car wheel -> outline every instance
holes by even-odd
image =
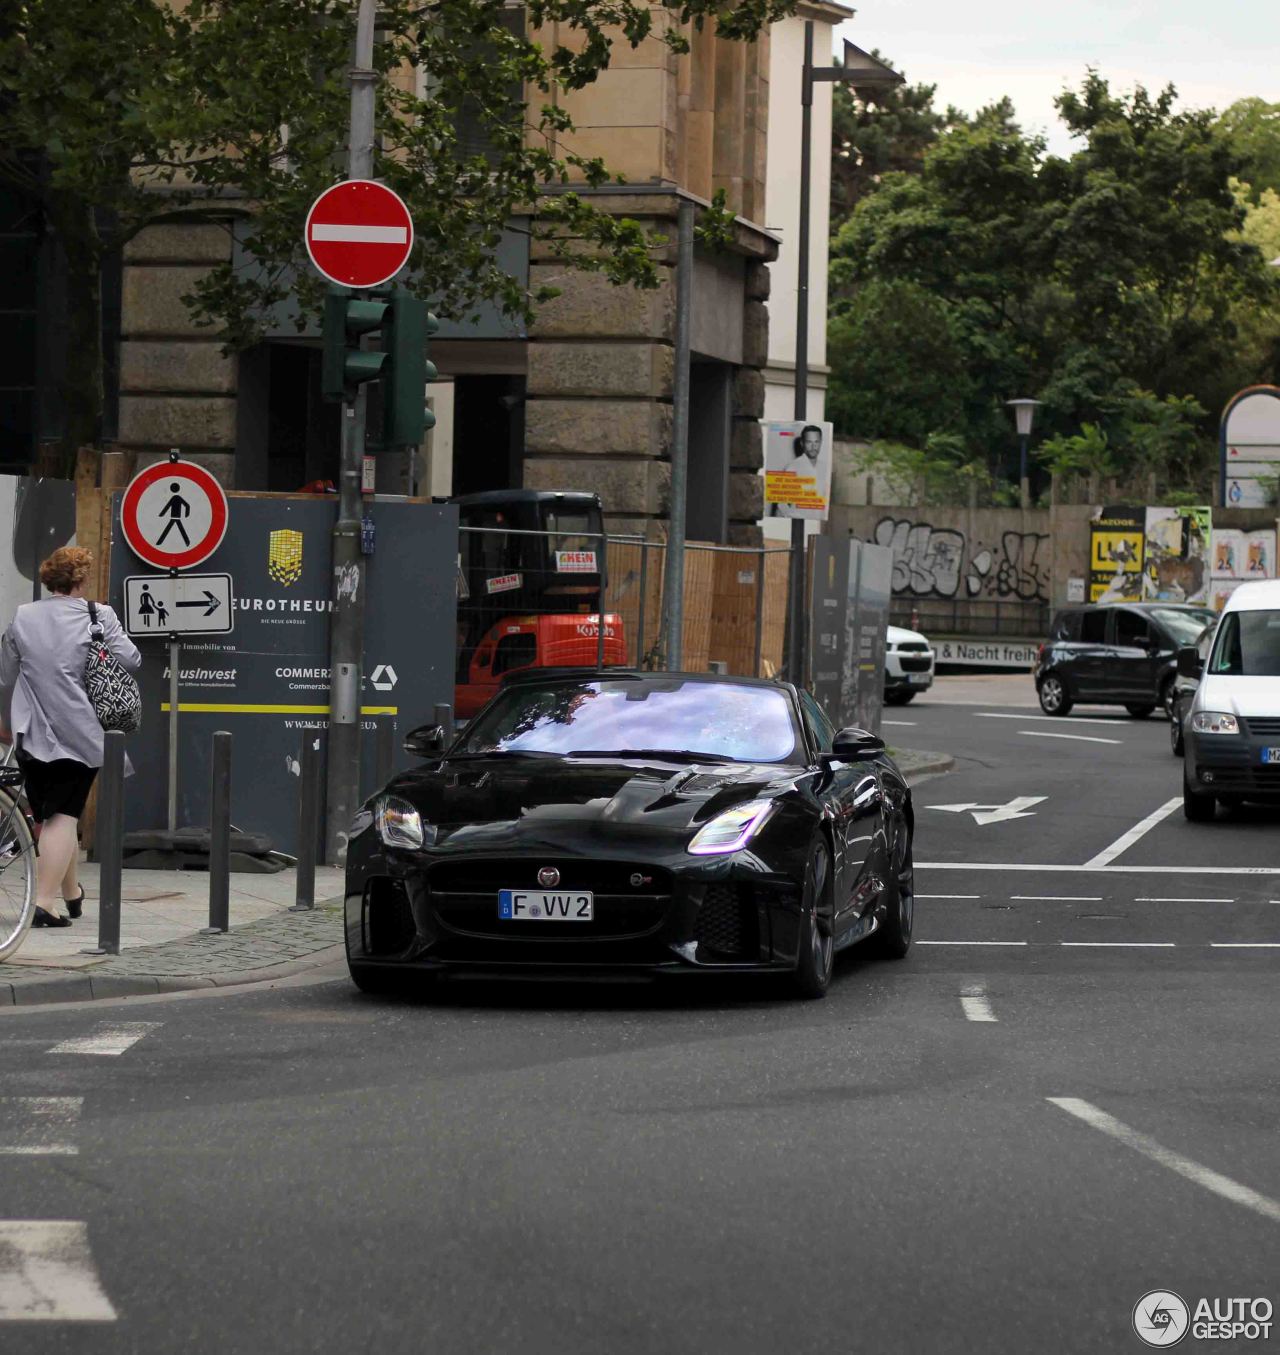
[[[1070,712],[1073,702],[1065,683],[1056,672],[1050,672],[1041,679],[1038,689],[1040,705],[1045,714],[1055,716],[1065,716]]]
[[[1137,719],[1147,719],[1155,709],[1155,704],[1140,703],[1138,704],[1127,704],[1125,708],[1131,717]]]
[[[1213,795],[1193,791],[1188,777],[1184,769],[1183,788],[1183,799],[1184,815],[1187,820],[1194,822],[1207,822],[1215,819],[1216,801]]]
[[[1161,689],[1160,698],[1160,703],[1171,722],[1175,717],[1177,705],[1177,691],[1175,679],[1171,676],[1165,682]]]
[[[1182,720],[1180,712],[1176,707],[1170,717],[1170,731],[1171,751],[1174,756],[1182,757],[1184,753],[1184,737]]]
[[[914,915],[914,876],[912,842],[909,832],[904,825],[894,849],[893,884],[893,900],[884,923],[872,939],[872,952],[880,958],[899,959],[906,957],[911,944]]]
[[[914,697],[917,692],[909,690],[903,691],[885,692],[885,704],[894,706],[907,705]]]
[[[815,842],[806,871],[798,962],[793,981],[797,993],[804,998],[815,999],[825,996],[832,975],[834,956],[833,919],[831,913],[830,856],[825,845]]]

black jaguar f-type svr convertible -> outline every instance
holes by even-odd
[[[861,941],[885,957],[901,958],[909,949],[913,921],[912,810],[910,791],[880,739],[857,728],[836,732],[811,694],[786,684],[752,679],[607,669],[545,671],[511,681],[446,749],[443,730],[426,726],[410,735],[406,747],[424,759],[422,767],[396,776],[362,808],[351,828],[346,871],[345,936],[351,976],[366,991],[384,992],[429,973],[465,969],[540,972],[784,972],[803,996],[820,997],[829,986],[835,951]]]

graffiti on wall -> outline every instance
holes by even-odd
[[[969,543],[962,531],[885,516],[875,527],[874,542],[894,550],[893,592],[948,598],[978,598],[1043,603],[1049,600],[1050,570],[1049,537],[1045,534],[1010,530],[1002,532],[998,544]]]

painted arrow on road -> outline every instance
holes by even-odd
[[[205,590],[203,599],[179,601],[175,604],[179,608],[205,608],[204,616],[212,616],[221,604],[220,599],[209,590]]]
[[[1016,797],[1004,805],[987,805],[974,803],[924,806],[932,809],[955,813],[972,812],[975,821],[979,826],[1033,816],[1032,807],[1044,801],[1048,797]]]

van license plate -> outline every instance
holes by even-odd
[[[1264,764],[1280,764],[1280,747],[1266,747],[1261,750],[1261,762]]]
[[[499,895],[499,916],[501,920],[589,922],[593,920],[593,892],[565,892],[500,890]]]

